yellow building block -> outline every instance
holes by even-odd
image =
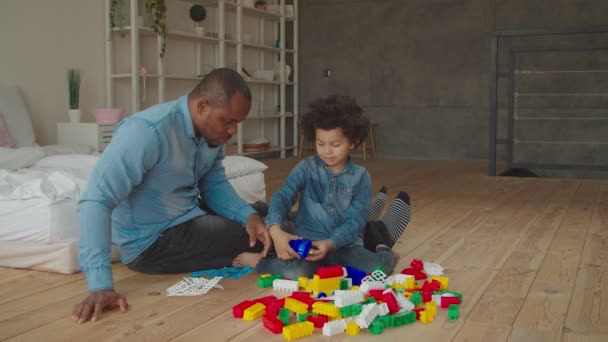
[[[314,275],[312,282],[312,288],[313,292],[318,293],[322,292],[328,295],[328,296],[332,294],[334,290],[340,290],[340,282],[341,278],[337,277],[321,279],[318,275]]]
[[[260,278],[264,278],[269,277],[272,275],[270,274],[262,274],[261,273]]]
[[[265,311],[265,305],[264,305],[260,303],[257,303],[244,310],[243,320],[248,321],[252,321],[259,318],[264,315]]]
[[[416,283],[414,278],[407,278],[405,284],[405,288],[408,290],[412,290],[416,289]]]
[[[314,328],[314,323],[307,321],[298,323],[283,327],[283,335],[285,340],[289,341],[308,336],[313,334]]]
[[[334,305],[330,303],[320,302],[315,302],[313,305],[313,312],[316,313],[328,316],[329,317],[336,317],[340,315],[340,313],[339,308],[335,307]]]
[[[306,277],[299,277],[298,280],[298,284],[300,288],[302,288],[306,289],[309,281],[310,280]]]
[[[441,284],[440,290],[444,290],[448,289],[449,281],[449,277],[443,276],[431,276],[429,281],[436,280]]]
[[[287,309],[298,314],[303,314],[308,312],[308,305],[294,298],[289,298],[289,297],[285,299],[284,306]]]
[[[348,322],[346,325],[346,334],[352,336],[358,335],[360,331],[360,329],[356,322]]]
[[[425,308],[426,311],[430,311],[434,317],[437,313],[437,306],[435,302],[433,301],[429,301],[431,302],[427,302]]]
[[[432,312],[426,310],[422,310],[421,312],[420,310],[420,321],[423,323],[430,323],[432,322],[434,317],[433,318]]]

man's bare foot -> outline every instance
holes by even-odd
[[[254,268],[258,265],[257,264],[262,257],[261,253],[244,252],[240,254],[233,260],[232,265],[235,266],[246,266]]]

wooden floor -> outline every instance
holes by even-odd
[[[378,336],[365,331],[354,337],[341,335],[330,338],[322,336],[319,331],[303,340],[394,341],[398,338],[411,338],[419,341],[608,341],[608,181],[486,177],[486,162],[378,160],[361,162],[370,172],[375,190],[385,183],[389,188],[389,200],[400,190],[408,191],[412,197],[413,220],[395,249],[402,255],[396,271],[405,268],[413,258],[441,263],[450,279],[450,288],[464,294],[459,321],[447,321],[447,311],[440,310],[434,323],[426,325],[421,323],[387,330]],[[107,312],[99,322],[77,325],[70,320],[71,308],[86,295],[85,283],[81,274],[67,276],[41,272],[0,268],[0,340],[56,341],[139,340],[162,341],[221,341],[228,340],[283,341],[282,335],[272,335],[258,322],[252,323],[232,318],[231,307],[244,300],[272,294],[272,290],[258,289],[254,274],[238,280],[221,280],[225,290],[214,290],[200,297],[167,297],[164,290],[181,279],[180,275],[153,276],[134,273],[121,265],[114,265],[114,276],[117,290],[126,295],[130,305],[129,313]],[[270,195],[281,183],[297,160],[264,160],[270,167],[265,176]]]

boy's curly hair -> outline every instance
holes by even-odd
[[[357,147],[367,138],[370,122],[363,114],[363,110],[352,97],[348,96],[333,96],[319,99],[313,102],[309,106],[311,110],[303,115],[301,123],[304,136],[308,139],[314,141],[316,137],[316,129],[331,130],[331,129],[340,128],[345,136]]]

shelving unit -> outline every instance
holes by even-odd
[[[174,99],[190,91],[207,71],[219,67],[230,67],[241,72],[248,82],[252,92],[252,108],[247,120],[239,124],[238,133],[229,144],[235,143],[239,155],[253,155],[279,152],[282,159],[290,151],[295,155],[297,149],[298,97],[298,0],[271,0],[267,2],[279,11],[275,12],[243,6],[240,0],[166,0],[167,12],[167,28],[165,57],[160,59],[161,39],[146,25],[124,26],[125,38],[120,37],[118,28],[110,29],[110,17],[106,15],[106,105],[123,107],[127,113],[134,113],[155,104]],[[195,3],[204,5],[207,10],[207,17],[203,23],[206,33],[212,32],[213,36],[195,34],[187,9]],[[243,143],[258,138],[267,138],[272,144],[268,150],[260,152],[244,152]],[[129,0],[127,13],[128,23],[137,23],[138,16],[145,15],[142,0]],[[252,76],[256,70],[275,70],[278,77],[271,79],[246,78],[247,70]],[[288,80],[284,67],[287,61],[292,71]],[[293,7],[293,18],[285,15],[287,6]],[[293,126],[288,144],[286,134],[289,123]],[[106,14],[110,9],[110,0],[105,0]],[[148,72],[140,73],[140,65],[145,65]],[[285,31],[289,28],[293,32],[288,37]]]

